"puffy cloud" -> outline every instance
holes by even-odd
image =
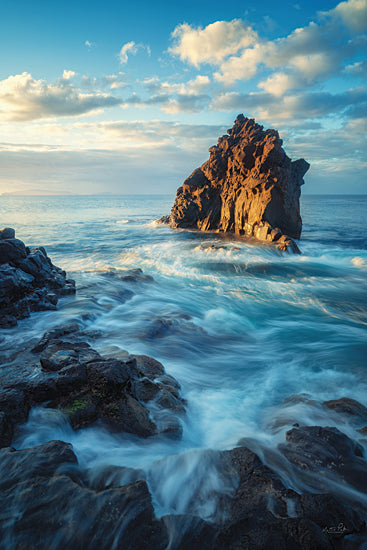
[[[202,111],[210,102],[211,99],[208,95],[202,94],[187,93],[189,94],[177,94],[176,98],[170,99],[162,104],[162,110],[167,113],[172,114],[181,113],[179,112],[193,113]]]
[[[208,76],[200,75],[196,75],[198,76],[194,79],[189,81],[186,86],[186,93],[191,94],[197,94],[206,89],[210,86],[210,80]]]
[[[75,76],[77,74],[74,71],[70,70],[65,70],[64,69],[62,78],[65,80],[69,80]]]
[[[311,21],[308,25],[296,29],[286,36],[270,41],[262,40],[253,28],[246,26],[244,22],[238,20],[228,21],[218,21],[203,28],[194,28],[187,23],[177,26],[172,35],[175,44],[169,51],[184,61],[197,67],[203,63],[208,63],[218,68],[214,73],[214,79],[226,85],[230,85],[239,80],[245,81],[254,78],[260,71],[269,68],[277,71],[270,81],[279,95],[282,88],[286,94],[292,82],[296,87],[302,82],[308,86],[321,82],[334,75],[336,71],[341,70],[345,61],[352,58],[357,53],[365,49],[366,40],[357,34],[367,28],[367,0],[349,0],[340,3],[333,9],[326,12],[320,12],[317,21]],[[262,85],[268,86],[267,81],[262,79]]]
[[[267,92],[276,96],[282,96],[286,92],[291,89],[295,88],[300,84],[294,76],[280,72],[274,73],[270,76],[264,81],[260,82],[258,85],[259,88],[263,88]]]
[[[241,21],[236,19],[231,21],[217,21],[203,28],[201,27],[195,28],[186,23],[178,25],[171,34],[175,44],[168,50],[173,54],[179,56],[182,61],[186,61],[191,64],[197,67],[203,63],[219,64],[226,57],[232,55],[254,43],[257,39],[257,34],[252,28],[247,26]]]
[[[128,54],[136,55],[138,48],[134,41],[130,41],[122,46],[118,56],[121,64],[123,64],[127,63],[128,59]]]
[[[145,45],[141,43],[136,44],[134,41],[130,41],[122,46],[118,56],[119,59],[121,64],[127,64],[129,55],[136,55],[140,48],[141,49],[145,49],[150,57],[151,53],[150,47]]]
[[[233,56],[225,60],[220,66],[220,71],[215,72],[214,76],[217,80],[226,84],[230,84],[238,80],[248,80],[254,77],[257,73],[258,67],[264,60],[269,49],[268,45],[261,44],[257,44],[252,48],[245,49],[240,56]]]
[[[367,0],[348,0],[340,3],[332,10],[328,13],[336,16],[340,18],[347,27],[356,32],[364,32],[367,28]]]
[[[57,85],[34,79],[29,73],[25,72],[19,75],[10,76],[4,80],[0,81],[0,112],[5,120],[22,121],[52,117],[81,115],[105,107],[111,107],[121,104],[121,99],[100,92],[88,93],[81,93],[64,78]]]

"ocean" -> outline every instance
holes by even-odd
[[[71,320],[78,320],[84,329],[96,332],[92,345],[97,351],[112,345],[131,353],[149,355],[162,362],[167,372],[178,380],[187,403],[187,414],[183,419],[183,438],[179,442],[157,437],[143,440],[133,436],[111,434],[99,427],[92,427],[74,432],[60,413],[36,407],[14,441],[15,448],[24,448],[55,439],[71,442],[81,465],[96,472],[110,464],[143,469],[149,485],[157,514],[191,512],[210,519],[215,513],[217,493],[231,490],[217,474],[210,458],[210,449],[232,449],[242,437],[259,453],[275,448],[296,421],[305,425],[338,426],[345,433],[355,437],[349,425],[338,415],[321,407],[323,400],[352,397],[367,406],[367,234],[366,230],[367,196],[302,196],[303,233],[299,245],[303,255],[282,254],[272,247],[230,236],[172,229],[155,223],[156,219],[170,212],[174,196],[103,196],[0,197],[1,227],[15,227],[17,237],[30,246],[44,246],[52,261],[76,280],[77,294],[60,299],[57,312],[34,313],[13,329],[2,330],[0,334],[0,353],[24,347],[27,343],[40,339],[46,330]],[[124,281],[112,275],[131,268],[140,268],[154,279]],[[302,489],[300,480],[288,479],[289,486]],[[283,402],[294,395],[303,397]]]

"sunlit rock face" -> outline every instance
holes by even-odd
[[[218,144],[209,149],[210,158],[190,175],[179,189],[169,219],[169,225],[174,228],[193,228],[205,231],[232,232],[265,241],[278,242],[279,248],[286,249],[294,244],[290,238],[300,238],[302,226],[299,201],[304,176],[310,165],[303,159],[292,161],[286,154],[282,147],[282,142],[277,131],[272,129],[265,130],[252,119],[239,115],[234,124],[227,134],[219,138]]]

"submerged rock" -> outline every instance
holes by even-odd
[[[303,159],[291,161],[282,148],[282,142],[276,130],[271,129],[265,130],[252,119],[239,115],[228,134],[219,138],[217,146],[211,147],[209,160],[191,174],[179,189],[169,219],[165,215],[160,221],[174,228],[189,228],[209,231],[232,232],[266,242],[275,242],[280,250],[300,251],[292,238],[300,238],[302,226],[299,203],[300,187],[304,182],[303,177],[309,168],[309,164]]]
[[[31,311],[55,310],[59,296],[75,293],[75,281],[66,278],[66,273],[52,263],[43,247],[32,248],[26,247],[22,241],[15,238],[15,231],[11,228],[5,228],[0,233],[0,327],[7,328],[16,325],[18,320],[29,316]]]
[[[367,407],[366,407],[357,401],[351,398],[344,397],[342,398],[323,402],[323,406],[336,412],[345,415],[350,418],[356,421],[360,421],[365,422],[367,421]]]

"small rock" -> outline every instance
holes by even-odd
[[[367,421],[367,407],[366,407],[357,401],[351,398],[344,397],[339,399],[326,401],[322,403],[323,406],[332,410],[338,413],[346,415],[350,417],[355,417],[355,418],[363,421]]]
[[[5,228],[0,231],[0,240],[10,239],[14,239],[15,237],[15,230],[12,228]]]

